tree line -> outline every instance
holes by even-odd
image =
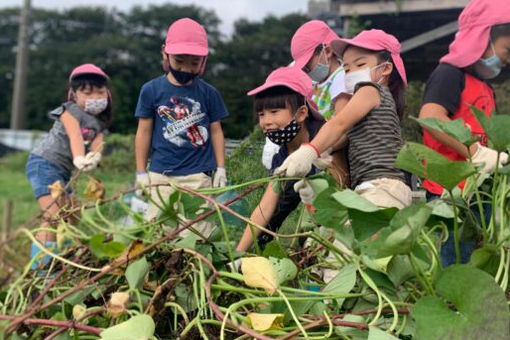
[[[62,10],[33,9],[31,22],[25,115],[25,129],[48,130],[52,124],[46,113],[67,99],[67,79],[71,69],[80,63],[91,62],[102,67],[111,77],[111,87],[114,99],[114,123],[112,132],[131,133],[135,131],[136,121],[134,114],[140,88],[148,80],[162,74],[160,48],[164,41],[169,24],[181,17],[190,17],[204,25],[208,33],[210,53],[204,78],[220,90],[231,116],[224,121],[225,135],[231,138],[241,138],[250,133],[255,122],[252,110],[252,100],[245,95],[248,90],[260,84],[272,69],[287,64],[291,61],[290,48],[290,39],[297,28],[309,19],[302,14],[291,14],[278,18],[269,16],[259,23],[241,19],[235,22],[233,35],[227,38],[222,36],[219,30],[220,19],[215,12],[195,6],[180,6],[169,4],[134,7],[130,11],[123,12],[97,7],[78,7]],[[9,127],[15,64],[18,25],[20,8],[0,9],[0,112],[0,129]]]

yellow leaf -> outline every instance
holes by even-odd
[[[115,317],[119,316],[125,312],[127,308],[126,309],[126,305],[129,300],[129,294],[125,292],[117,292],[113,293],[109,302],[108,301],[107,309],[108,313],[113,317]]]
[[[56,199],[62,195],[65,191],[60,180],[56,180],[53,184],[47,186],[50,191],[50,194],[53,199]]]
[[[112,264],[115,265],[127,259],[128,261],[129,262],[145,248],[142,240],[138,239],[133,241],[130,246],[125,249],[120,256],[115,259]]]
[[[84,196],[89,199],[94,200],[99,200],[104,198],[105,194],[105,189],[101,182],[93,177],[89,175],[89,179],[85,189],[84,190]]]
[[[82,316],[84,315],[87,310],[87,308],[83,305],[77,304],[73,306],[72,313],[74,319],[78,319]]]
[[[284,314],[267,314],[253,313],[249,313],[248,316],[252,329],[259,331],[266,331],[272,329],[278,329],[283,327]]]
[[[241,268],[244,281],[248,286],[256,288],[263,288],[269,294],[275,293],[278,288],[278,274],[269,260],[263,257],[248,257],[246,258],[242,258],[242,263]]]

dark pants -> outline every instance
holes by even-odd
[[[441,247],[440,254],[443,268],[456,263],[455,240],[454,241],[453,227],[449,227],[449,236],[447,240]],[[459,241],[460,253],[460,261],[462,264],[469,263],[470,257],[474,250],[476,242],[474,241]],[[491,204],[484,203],[483,206],[486,224],[490,223],[492,207]],[[441,196],[426,192],[426,198],[428,202],[437,199]],[[482,220],[480,214],[478,207],[472,208],[473,213],[478,221]]]

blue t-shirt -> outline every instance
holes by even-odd
[[[210,124],[229,116],[222,98],[216,89],[198,77],[189,86],[176,86],[170,83],[165,74],[144,84],[141,89],[136,109],[135,118],[152,118],[154,121],[152,134],[150,171],[174,176],[179,175],[186,175],[214,170],[216,166],[212,144],[210,140]]]

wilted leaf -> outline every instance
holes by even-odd
[[[145,314],[141,314],[133,317],[130,319],[124,322],[106,329],[100,333],[101,340],[148,340],[152,338],[154,334],[155,328],[155,324],[153,320],[150,316]]]
[[[82,316],[84,315],[87,310],[86,306],[79,304],[77,304],[73,306],[72,313],[74,319],[78,319]]]
[[[138,239],[138,240],[133,241],[129,247],[125,248],[121,255],[119,256],[113,261],[112,265],[115,265],[125,260],[129,261],[142,251],[145,248],[143,244],[143,241]]]
[[[107,309],[108,313],[113,317],[117,317],[124,313],[126,311],[127,307],[127,303],[129,300],[129,294],[125,292],[116,292],[112,294],[112,295],[109,302],[108,301]]]
[[[279,286],[279,279],[278,274],[269,260],[263,257],[248,257],[246,258],[242,258],[242,263],[241,268],[244,280],[247,286],[258,288],[263,288],[269,294],[275,293]]]
[[[98,180],[91,176],[88,177],[88,182],[84,190],[83,196],[91,200],[99,200],[104,198],[105,194],[105,189],[102,183]]]
[[[53,199],[56,199],[66,192],[60,180],[56,180],[53,184],[47,186],[50,191],[50,194]]]
[[[248,319],[252,328],[257,331],[266,331],[271,329],[275,329],[282,328],[283,324],[284,314],[268,314],[252,313],[248,313]]]

